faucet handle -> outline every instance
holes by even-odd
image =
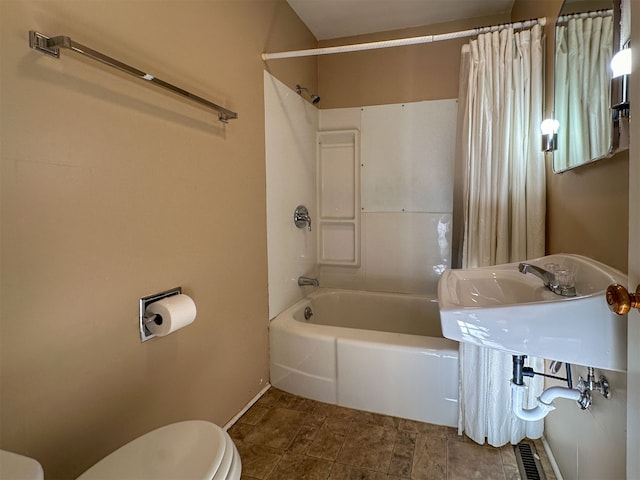
[[[556,284],[561,287],[575,287],[575,272],[565,269],[558,269],[553,272]]]
[[[293,219],[294,219],[294,223],[297,228],[303,228],[307,226],[309,231],[311,231],[311,218],[309,214],[308,209],[304,205],[300,205],[295,209]]]

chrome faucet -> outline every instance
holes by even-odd
[[[294,222],[295,226],[299,228],[303,228],[307,225],[308,230],[311,231],[311,218],[309,214],[308,209],[303,205],[299,205],[296,209],[294,213]]]
[[[298,279],[298,285],[301,286],[305,286],[309,285],[314,287],[318,287],[319,283],[317,279],[312,277],[300,276]]]
[[[556,278],[555,273],[546,270],[540,267],[527,263],[520,263],[518,267],[518,271],[524,274],[530,273],[541,279],[545,287],[554,293],[558,295],[570,297],[576,296],[575,285],[561,285]]]
[[[520,263],[518,267],[519,271],[524,274],[531,273],[541,279],[546,287],[549,287],[555,280],[554,274],[540,267],[535,266],[528,263]]]

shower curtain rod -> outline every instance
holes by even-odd
[[[546,16],[541,18],[518,22],[492,26],[475,28],[473,29],[448,33],[380,41],[357,44],[328,47],[284,52],[270,53],[262,53],[262,59],[265,60],[321,55],[386,48],[434,42],[467,37],[501,30],[507,28],[521,29],[530,27],[537,24],[544,26],[546,23]]]
[[[602,17],[606,17],[613,16],[613,12],[612,8],[607,10],[601,10],[585,12],[563,15],[558,17],[556,24],[565,23],[572,19],[580,19]]]

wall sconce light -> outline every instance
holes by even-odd
[[[557,133],[559,128],[559,124],[558,120],[552,119],[546,119],[541,123],[540,127],[542,135],[542,152],[549,152],[553,151],[557,149],[557,142],[558,137]]]
[[[611,61],[612,79],[612,109],[614,112],[614,116],[619,115],[623,117],[629,117],[630,104],[628,95],[629,91],[629,76],[631,72],[631,59],[632,57],[630,48],[624,48],[615,54]]]
[[[632,57],[630,48],[624,48],[615,54],[612,59],[610,64],[612,71],[612,78],[616,78],[623,75],[627,75],[631,74],[631,67]]]

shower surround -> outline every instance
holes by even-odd
[[[403,293],[435,294],[439,274],[450,265],[453,182],[457,106],[455,99],[352,108],[319,110],[265,71],[266,148],[267,152],[267,205],[270,319],[309,293],[296,285],[299,275],[317,276],[324,287]],[[298,204],[305,204],[313,220],[318,218],[316,175],[316,132],[356,130],[360,133],[360,160],[359,165],[360,203],[360,257],[359,264],[351,266],[319,265],[317,261],[319,244],[315,231],[297,229],[292,222],[293,211]]]
[[[442,271],[450,266],[453,177],[457,108],[455,99],[341,109],[319,110],[265,71],[268,254],[269,262],[269,315],[271,320],[271,381],[282,389],[305,395],[302,386],[295,383],[294,378],[313,378],[286,374],[301,366],[280,361],[290,355],[285,348],[291,332],[281,328],[284,321],[304,337],[308,334],[298,328],[307,326],[289,315],[278,315],[307,296],[315,299],[314,286],[298,287],[297,278],[302,275],[320,278],[320,287],[355,291],[349,294],[357,304],[373,292],[383,299],[391,292],[406,300],[419,294],[427,304],[435,298],[437,281]],[[436,335],[420,333],[401,334],[374,332],[365,326],[359,328],[327,327],[332,330],[315,338],[354,361],[336,367],[323,393],[322,384],[306,395],[331,402],[344,403],[348,385],[358,383],[357,365],[364,366],[384,354],[385,364],[396,365],[389,373],[396,383],[416,386],[419,394],[407,393],[425,404],[429,400],[426,392],[443,378],[455,379],[457,371],[457,345]],[[343,193],[346,187],[355,192],[353,222],[358,254],[348,265],[323,264],[326,235],[317,224],[327,214],[324,199],[330,197],[332,206]],[[386,402],[394,415],[451,425],[457,421],[457,398],[455,385],[441,398],[446,414],[428,419],[425,412],[402,408],[399,401]],[[336,142],[336,157],[317,145],[328,137],[341,138],[340,133],[357,132],[354,153],[344,154],[345,142]],[[315,228],[311,231],[295,228],[292,211],[301,203],[308,208]],[[326,174],[325,169],[334,167],[337,162],[351,162],[352,167],[340,164],[335,171],[354,169],[350,181]],[[423,373],[401,367],[427,357],[430,351],[434,360]],[[392,329],[396,316],[388,314],[384,319]],[[382,411],[380,405],[359,405],[360,408]],[[375,355],[372,348],[388,346]],[[352,369],[350,378],[345,376],[346,369]],[[330,324],[335,318],[324,318]]]

